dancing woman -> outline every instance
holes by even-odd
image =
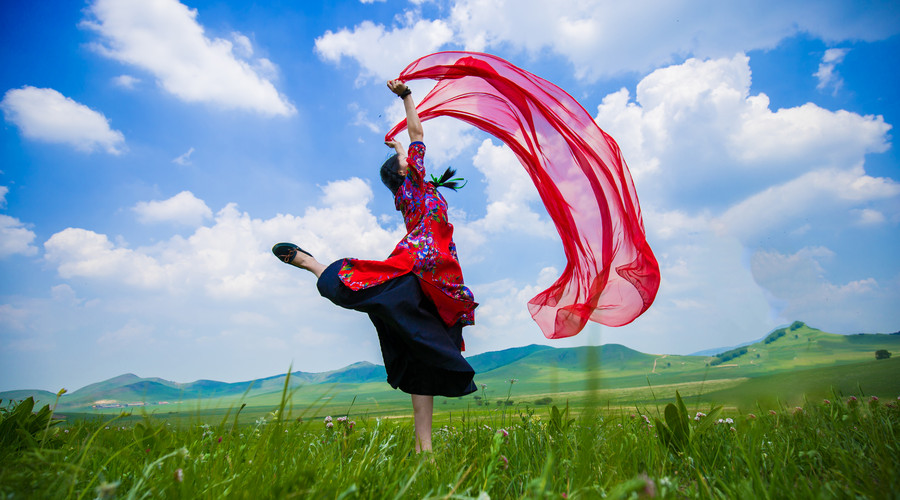
[[[416,437],[415,451],[431,451],[433,396],[456,397],[475,392],[474,371],[461,354],[463,347],[462,328],[474,322],[475,297],[464,284],[453,238],[453,226],[448,222],[446,201],[436,187],[458,188],[449,169],[439,180],[425,181],[423,130],[411,91],[400,79],[387,82],[389,89],[403,101],[411,144],[406,151],[398,140],[390,139],[384,143],[396,151],[381,167],[381,180],[394,196],[395,206],[403,215],[408,232],[385,261],[374,261],[345,258],[326,266],[293,243],[278,243],[271,251],[284,262],[311,272],[318,278],[317,285],[320,294],[339,306],[367,313],[377,332],[390,386],[411,395]]]

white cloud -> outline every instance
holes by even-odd
[[[813,74],[818,80],[817,88],[822,90],[828,87],[833,87],[833,93],[837,94],[843,84],[843,79],[835,72],[835,67],[842,62],[849,50],[844,48],[833,48],[825,51],[821,62],[816,73]]]
[[[509,148],[504,145],[495,146],[489,138],[482,142],[473,160],[473,165],[485,176],[487,200],[486,214],[482,219],[468,223],[467,226],[477,232],[493,233],[511,231],[534,236],[551,237],[556,234],[553,226],[548,217],[542,216],[531,210],[529,204],[540,200],[533,182],[521,164]]]
[[[108,280],[142,288],[158,288],[166,282],[166,270],[153,258],[130,249],[115,246],[105,235],[79,228],[68,228],[51,236],[44,244],[46,262],[56,266],[59,274],[62,278],[84,277]]]
[[[134,89],[137,84],[141,82],[139,78],[129,75],[121,75],[113,78],[113,83],[118,86],[129,90]]]
[[[783,2],[776,0],[737,3],[731,2],[612,2],[608,0],[454,0],[445,11],[448,17],[430,20],[420,19],[418,1],[401,18],[401,26],[392,30],[366,21],[349,30],[329,31],[317,40],[317,51],[327,60],[337,62],[344,56],[357,59],[365,76],[390,77],[415,58],[451,43],[472,51],[522,50],[533,56],[549,51],[567,60],[574,69],[576,77],[587,80],[633,71],[642,72],[692,56],[703,58],[728,56],[736,52],[775,48],[782,39],[803,33],[830,42],[849,40],[881,40],[898,33],[895,7],[890,0],[881,0],[867,4],[866,9],[849,9],[839,0],[817,2],[813,8],[806,2]]]
[[[758,237],[768,231],[818,216],[829,218],[831,224],[836,224],[830,215],[837,211],[865,202],[894,197],[900,194],[900,184],[889,178],[876,178],[866,175],[861,165],[845,170],[831,169],[812,171],[782,185],[774,186],[752,196],[731,207],[716,220],[716,227],[747,239]]]
[[[841,201],[834,208],[846,208],[848,204],[893,194],[893,181],[866,176],[861,166],[866,154],[887,151],[889,126],[882,117],[863,116],[845,111],[829,111],[808,103],[798,107],[770,111],[768,98],[764,94],[750,95],[749,59],[739,54],[731,58],[703,61],[692,59],[682,64],[654,71],[638,84],[635,101],[630,103],[628,91],[624,89],[605,97],[599,107],[596,122],[617,140],[633,173],[642,200],[652,199],[661,206],[679,206],[689,210],[718,209],[744,202],[754,196],[766,196],[774,201],[777,193],[763,194],[793,183],[811,183],[824,190],[826,181],[843,181],[842,189],[830,189]],[[802,199],[808,204],[823,202],[801,194],[801,199],[785,200],[803,210]],[[793,213],[766,210],[780,220]],[[826,200],[826,208],[831,208],[832,200]]]
[[[331,182],[322,188],[323,195],[319,206],[308,208],[303,216],[281,214],[266,220],[254,219],[231,203],[218,212],[211,226],[201,226],[186,238],[175,236],[152,247],[132,248],[113,243],[108,236],[80,228],[68,228],[53,235],[45,242],[46,260],[56,267],[60,276],[67,279],[81,277],[141,289],[163,290],[180,295],[198,290],[214,297],[246,297],[270,287],[284,286],[286,282],[276,260],[270,253],[271,246],[279,241],[295,241],[325,263],[346,256],[374,259],[385,258],[406,231],[400,222],[394,229],[383,229],[367,206],[373,197],[370,185],[357,178]],[[167,200],[139,204],[134,208],[145,221],[172,221],[198,223],[209,214],[206,204],[186,191]]]
[[[35,233],[26,227],[26,225],[16,218],[2,214],[0,214],[0,258],[4,258],[15,254],[32,255],[37,252],[37,248],[31,244],[36,237]],[[6,204],[6,195],[8,192],[8,187],[4,186],[0,186],[0,208],[5,208]]]
[[[824,330],[839,333],[880,332],[896,331],[900,316],[900,310],[896,306],[900,301],[900,277],[882,281],[871,278],[860,279],[841,284],[832,283],[827,277],[826,266],[838,258],[830,249],[819,247],[808,247],[789,255],[773,251],[759,250],[752,257],[753,275],[757,282],[771,293],[773,305],[779,312],[783,322],[799,319]]]
[[[719,57],[741,51],[774,48],[783,38],[802,33],[828,40],[865,39],[882,39],[899,32],[891,1],[882,1],[851,12],[839,1],[818,2],[814,9],[804,3],[771,0],[748,3],[668,2],[662,1],[635,3],[594,0],[458,0],[453,4],[450,23],[467,49],[483,51],[511,45],[535,54],[547,49],[566,58],[575,69],[576,76],[590,80],[627,71],[644,71],[676,61],[684,56]]]
[[[334,32],[328,30],[315,41],[315,51],[323,60],[338,63],[345,57],[355,59],[362,68],[362,78],[381,81],[396,77],[404,67],[417,58],[434,52],[452,39],[453,33],[447,23],[441,20],[428,21],[421,19],[415,13],[409,12],[399,18],[399,26],[392,29],[365,20],[351,30],[345,28]]]
[[[197,12],[174,0],[97,0],[88,8],[92,18],[82,23],[102,37],[104,42],[93,45],[103,55],[150,72],[162,88],[184,101],[209,103],[227,109],[249,110],[268,115],[290,116],[296,113],[296,108],[274,87],[270,76],[275,67],[267,58],[252,60],[253,50],[249,38],[238,33],[232,33],[232,40],[206,37],[204,28],[196,20]]]
[[[876,226],[885,222],[886,218],[884,214],[877,210],[866,208],[851,211],[857,216],[857,224],[861,226]]]
[[[355,118],[353,122],[353,125],[361,126],[376,134],[382,131],[380,125],[369,118],[367,111],[356,102],[352,102],[347,105],[349,110],[355,113]]]
[[[64,96],[54,89],[25,86],[23,88],[8,90],[0,104],[6,119],[17,126],[26,138],[48,142],[69,144],[79,150],[89,152],[100,148],[111,154],[120,154],[124,148],[124,137],[121,132],[111,129],[108,121],[103,114]]]
[[[132,208],[138,215],[139,220],[144,223],[172,222],[189,226],[199,226],[203,221],[212,217],[212,212],[206,204],[188,191],[183,191],[168,199],[159,201],[140,202]]]
[[[179,165],[186,166],[191,165],[190,157],[195,151],[193,147],[190,147],[188,151],[172,160],[174,164],[175,163]]]

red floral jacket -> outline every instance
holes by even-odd
[[[411,272],[419,278],[424,293],[432,300],[444,322],[449,326],[459,322],[466,326],[474,323],[474,310],[477,304],[471,291],[464,284],[455,244],[452,239],[453,229],[447,218],[447,203],[433,185],[425,181],[424,157],[425,145],[421,142],[414,142],[409,146],[408,155],[409,171],[395,198],[395,206],[403,215],[408,232],[385,261],[346,259],[339,273],[339,277],[345,285],[354,290],[366,289]]]

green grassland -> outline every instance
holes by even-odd
[[[298,419],[282,404],[248,423],[240,423],[234,414],[195,415],[191,421],[173,423],[169,418],[112,416],[53,424],[49,408],[33,414],[28,402],[0,408],[0,497],[9,499],[156,498],[307,498],[360,499],[415,498],[473,500],[505,498],[541,499],[722,498],[895,498],[900,488],[900,406],[897,401],[832,394],[830,401],[807,401],[799,408],[778,406],[767,411],[726,417],[719,408],[689,402],[638,404],[632,409],[587,408],[573,414],[565,405],[534,409],[505,407],[441,413],[433,437],[434,453],[414,454],[413,428],[408,419],[377,418],[363,413],[336,414],[331,428],[320,418]],[[284,403],[290,399],[286,391],[278,398]],[[670,387],[659,391],[669,397]]]
[[[127,374],[59,396],[45,391],[17,391],[0,395],[0,498],[429,498],[486,500],[492,498],[895,498],[900,488],[900,357],[875,360],[875,350],[900,351],[900,335],[834,335],[798,323],[772,332],[760,342],[708,356],[648,355],[617,345],[565,349],[531,346],[472,356],[479,392],[460,398],[435,398],[434,454],[415,455],[408,396],[386,386],[383,368],[365,362],[327,373],[294,372],[249,382],[225,383],[205,380],[184,384]],[[9,402],[31,396],[59,409],[33,412],[29,401]],[[170,403],[98,408],[96,401]],[[334,417],[333,428],[326,427],[325,416]]]
[[[772,332],[762,341],[726,352],[723,356],[690,356],[641,353],[620,345],[560,349],[535,345],[470,356],[480,391],[462,398],[436,398],[436,412],[487,411],[508,406],[519,408],[540,406],[541,400],[581,408],[587,405],[617,408],[670,403],[677,389],[688,402],[724,404],[729,411],[746,411],[758,405],[798,404],[806,397],[819,398],[835,389],[847,393],[861,393],[893,398],[900,394],[900,361],[896,358],[876,360],[873,352],[880,349],[900,353],[900,335],[869,334],[845,335],[830,334],[798,322]],[[205,380],[184,384],[127,374],[80,389],[60,398],[57,412],[74,418],[123,412],[123,407],[95,407],[97,401],[168,403],[126,407],[124,411],[161,415],[224,415],[245,405],[240,417],[244,422],[257,418],[280,404],[287,376],[282,375],[240,383],[227,383]],[[289,405],[299,415],[318,416],[352,411],[373,416],[409,415],[410,407],[408,395],[391,389],[384,381],[384,368],[370,363],[359,363],[327,373],[292,372],[288,381]],[[20,391],[0,394],[0,399],[19,399],[31,395],[44,403],[54,402],[56,395],[45,391]]]

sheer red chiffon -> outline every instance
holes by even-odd
[[[434,79],[438,83],[417,106],[422,121],[441,116],[458,118],[494,136],[511,148],[532,179],[563,243],[567,264],[560,277],[548,288],[529,301],[528,310],[547,338],[563,338],[578,334],[589,320],[610,326],[629,324],[652,304],[660,283],[659,266],[646,240],[638,199],[631,177],[616,141],[598,127],[588,112],[567,93],[555,85],[494,56],[467,52],[443,52],[426,56],[410,64],[399,76],[400,80]],[[405,119],[388,132],[386,139],[391,139],[406,126]]]

